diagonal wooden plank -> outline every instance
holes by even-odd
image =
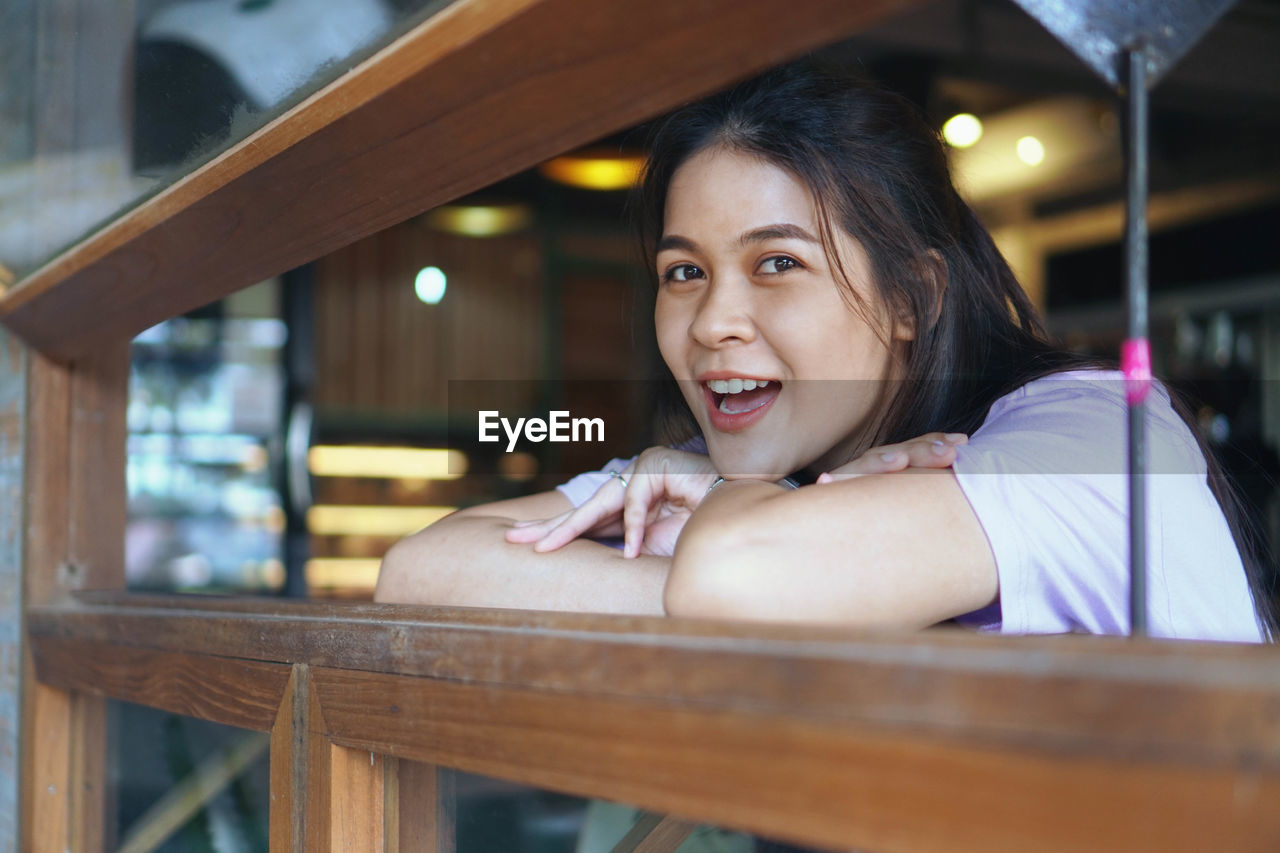
[[[697,823],[684,820],[670,816],[645,812],[641,814],[632,828],[612,849],[611,853],[673,853],[697,827]]]
[[[208,757],[187,776],[167,791],[129,828],[121,842],[118,853],[151,853],[180,828],[239,775],[266,752],[269,742],[269,737],[257,732],[243,735],[237,740]]]

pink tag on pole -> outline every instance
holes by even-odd
[[[1125,340],[1122,345],[1121,358],[1121,367],[1125,379],[1127,400],[1130,405],[1135,405],[1144,401],[1149,391],[1152,377],[1150,348],[1149,341],[1144,338]]]

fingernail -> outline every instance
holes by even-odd
[[[831,474],[824,472],[817,477],[816,482],[818,484],[824,484],[832,482],[833,478]]]
[[[891,451],[889,452],[882,452],[880,455],[883,461],[887,463],[891,463],[900,460],[900,452],[896,451]]]
[[[950,447],[942,441],[938,440],[932,441],[932,452],[936,455],[944,455]]]
[[[960,442],[967,441],[968,436],[963,433],[948,433],[943,436],[947,441],[953,444]]]

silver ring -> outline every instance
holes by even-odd
[[[611,478],[615,478],[620,481],[624,488],[624,489],[628,487],[628,482],[621,472],[617,471],[610,471],[609,474]]]

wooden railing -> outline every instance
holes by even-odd
[[[106,594],[29,609],[28,628],[38,680],[63,691],[125,700],[271,734],[271,849],[447,849],[449,799],[441,799],[435,767],[452,767],[585,796],[604,798],[804,844],[873,850],[1280,850],[1280,657],[1269,647],[1072,637],[994,638],[948,630],[878,638],[831,630],[770,628],[692,621],[502,611]]]
[[[798,53],[848,35],[910,3],[906,0],[634,0],[460,0],[261,131],[36,271],[0,300],[0,484],[11,510],[0,517],[0,602],[26,620],[23,640],[0,642],[0,686],[9,696],[21,668],[21,809],[1,790],[6,814],[22,814],[20,850],[103,850],[108,696],[270,734],[272,850],[450,850],[453,797],[443,767],[454,767],[810,844],[874,850],[1280,850],[1280,655],[1274,647],[1139,642],[1081,637],[1003,639],[943,631],[893,637],[653,619],[75,593],[123,586],[125,417],[129,335],[190,309]],[[10,723],[0,753],[12,758]]]

